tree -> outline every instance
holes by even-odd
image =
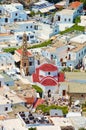
[[[79,130],[86,130],[86,128],[79,128]]]

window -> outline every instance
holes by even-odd
[[[32,28],[32,25],[29,27]]]
[[[28,26],[26,26],[26,29],[28,29]]]
[[[35,25],[34,28],[36,30],[38,30],[38,25]]]
[[[32,61],[33,59],[33,57],[30,57],[29,60]]]
[[[29,66],[32,66],[32,62],[29,62]]]
[[[65,19],[64,19],[65,21],[67,20]]]
[[[0,82],[0,88],[1,86],[1,80]]]
[[[16,16],[19,14],[15,13],[15,17]]]
[[[48,76],[49,75],[52,73],[48,72]]]
[[[24,68],[26,65],[26,63],[24,63]]]
[[[1,9],[0,11],[0,15],[2,13]]]
[[[27,41],[29,41],[29,36],[27,36]]]
[[[58,16],[58,21],[60,21],[60,16]]]
[[[71,19],[68,20],[71,21]]]
[[[38,59],[38,65],[40,65],[40,61]]]
[[[61,57],[60,62],[63,62],[63,58],[62,59]]]
[[[51,61],[53,59],[53,55],[51,55]]]
[[[80,54],[79,52],[79,56],[80,58]]]
[[[82,97],[84,97],[83,93],[81,96]]]
[[[68,46],[67,51],[70,51],[70,47],[69,48]]]
[[[66,90],[63,90],[62,95],[65,96],[66,94]]]
[[[5,18],[5,22],[8,22],[8,18]]]
[[[8,109],[8,107],[5,107],[5,111],[9,110]]]
[[[69,58],[67,59],[71,60],[71,55],[69,53]]]
[[[19,37],[19,40],[22,40],[22,37]]]
[[[31,34],[30,38],[34,38],[33,34],[32,36]]]

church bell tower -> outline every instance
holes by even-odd
[[[28,57],[27,44],[27,36],[25,32],[23,35],[22,51],[21,60],[20,67],[21,75],[28,76],[29,72],[29,62]]]

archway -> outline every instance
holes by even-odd
[[[51,90],[49,88],[48,93],[48,97],[51,97]]]

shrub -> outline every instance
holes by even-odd
[[[37,110],[42,110],[42,111],[45,115],[46,113],[49,114],[49,111],[52,109],[58,109],[62,110],[63,114],[67,114],[68,112],[68,107],[66,106],[60,106],[54,105],[48,106],[44,104],[40,105],[37,107]]]
[[[40,97],[42,97],[43,90],[38,86],[36,85],[32,85],[32,87],[37,91],[35,92],[39,93]]]
[[[27,130],[38,130],[36,128],[32,128],[32,127]]]
[[[61,31],[60,34],[62,34],[62,35],[69,32],[73,32],[75,30],[79,31],[84,32],[84,27],[82,26],[80,26],[76,24],[74,25],[70,28],[66,29],[65,31]]]
[[[34,44],[31,48],[30,46],[29,49],[36,48],[44,47],[49,45],[53,42],[50,40],[46,40],[48,41],[45,41],[39,44],[35,45]]]
[[[77,24],[81,22],[80,17],[79,15],[78,18],[77,16],[74,20],[74,23]]]
[[[71,68],[70,67],[66,67],[62,69],[62,72],[71,72]]]
[[[14,51],[18,48],[6,48],[5,47],[4,52],[8,52],[14,54]]]

